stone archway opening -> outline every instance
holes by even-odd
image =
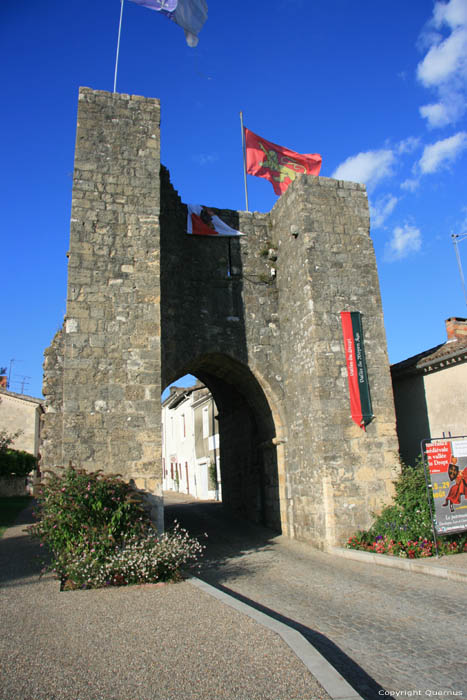
[[[282,533],[276,429],[274,416],[263,389],[248,367],[223,354],[215,353],[196,358],[184,371],[194,376],[208,388],[212,395],[217,409],[216,420],[218,424],[220,467],[223,506],[232,514]]]

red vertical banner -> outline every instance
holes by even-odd
[[[366,426],[373,418],[367,373],[363,339],[363,332],[361,322],[361,314],[357,312],[341,312],[341,320],[343,333],[350,399],[351,417],[364,431]]]

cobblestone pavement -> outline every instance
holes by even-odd
[[[200,577],[298,629],[333,665],[366,700],[392,696],[403,697],[467,697],[467,638],[465,627],[467,587],[465,583],[349,560],[318,551],[262,528],[223,515],[221,504],[214,503],[184,502],[182,496],[166,498],[166,524],[176,519],[194,535],[208,534],[205,562]]]

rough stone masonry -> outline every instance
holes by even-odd
[[[43,469],[71,462],[83,468],[121,474],[148,494],[158,526],[163,527],[160,403],[161,390],[187,372],[196,375],[210,388],[218,407],[224,505],[238,514],[320,547],[341,543],[357,529],[369,526],[372,513],[391,500],[393,482],[399,468],[394,408],[375,256],[369,233],[368,202],[364,185],[311,176],[299,176],[268,214],[214,209],[223,220],[246,235],[234,239],[186,235],[186,210],[160,161],[159,100],[80,88],[68,268],[67,310],[64,324],[45,353],[44,392],[46,399],[41,453]],[[374,419],[364,432],[351,419],[340,311],[361,311]],[[203,203],[211,204],[208,191]]]

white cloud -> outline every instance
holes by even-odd
[[[420,112],[422,117],[426,119],[430,127],[440,127],[455,123],[465,112],[467,108],[465,99],[467,91],[467,4],[466,0],[450,0],[446,3],[436,1],[433,12],[433,16],[429,24],[430,32],[425,34],[426,44],[428,50],[424,58],[417,67],[417,77],[425,87],[435,89],[438,95],[438,101],[421,107]],[[450,32],[447,36],[443,36],[441,30]]]
[[[379,198],[374,204],[370,204],[371,223],[373,228],[377,228],[381,227],[386,219],[393,211],[398,201],[398,198],[392,195],[388,194]]]
[[[392,168],[395,158],[393,151],[388,149],[381,149],[381,150],[362,152],[347,159],[337,167],[331,177],[336,179],[347,180],[363,183],[365,183],[370,190],[382,179],[392,174]]]
[[[430,174],[435,172],[444,166],[454,161],[467,147],[467,132],[459,132],[452,136],[425,147],[423,154],[419,162],[419,167],[422,174]]]
[[[436,104],[430,104],[422,106],[419,111],[422,117],[426,119],[432,127],[440,127],[445,126],[451,123],[452,115],[452,111],[446,104],[438,103]]]
[[[405,223],[403,227],[395,227],[391,238],[386,245],[385,250],[385,260],[391,262],[403,259],[412,253],[417,252],[421,249],[421,234],[420,229]]]
[[[404,181],[400,184],[401,189],[408,191],[413,192],[417,189],[420,183],[419,179],[414,178],[413,180],[409,178]]]
[[[465,206],[461,208],[462,214],[464,215],[464,219],[463,220],[461,219],[459,224],[458,227],[458,231],[463,233],[467,233],[467,206]]]
[[[420,139],[416,137],[409,137],[400,142],[397,147],[397,152],[400,154],[413,152],[419,145]]]
[[[219,155],[216,153],[203,153],[197,154],[192,156],[192,160],[201,166],[210,165],[215,162],[219,160]]]
[[[435,26],[441,26],[444,21],[451,27],[462,26],[467,24],[467,5],[465,0],[451,0],[446,3],[444,2],[437,2],[435,5],[433,15],[433,22]]]

